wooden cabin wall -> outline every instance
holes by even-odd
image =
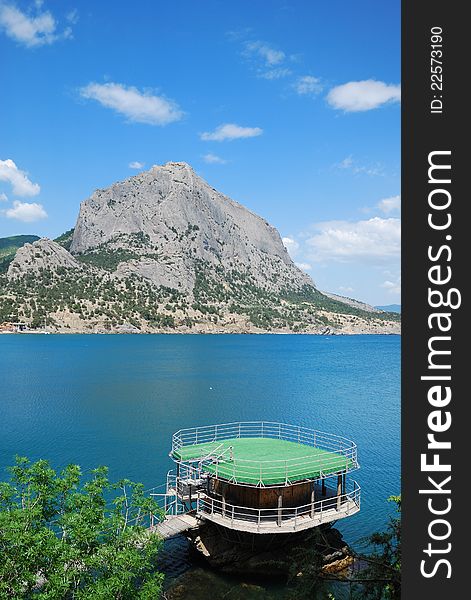
[[[274,508],[278,507],[278,498],[281,493],[283,507],[295,507],[311,503],[312,482],[306,482],[290,486],[271,487],[261,488],[244,486],[232,484],[214,478],[212,487],[215,493],[219,495],[225,495],[226,502],[233,505],[257,508]]]

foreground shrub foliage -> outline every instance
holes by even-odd
[[[118,600],[131,599],[155,599],[160,593],[163,577],[156,569],[156,560],[161,543],[157,535],[147,533],[146,526],[150,514],[160,515],[160,510],[153,499],[144,496],[142,485],[125,480],[113,484],[109,481],[106,467],[99,467],[84,478],[78,465],[70,465],[58,474],[44,459],[31,463],[28,459],[17,457],[15,466],[10,468],[10,481],[0,483],[0,598],[49,600],[70,599]]]

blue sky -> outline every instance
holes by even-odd
[[[379,304],[399,302],[400,190],[400,2],[349,1],[221,0],[167,2],[152,0],[121,2],[0,0],[1,109],[0,114],[0,236],[28,233],[54,237],[74,226],[80,202],[97,189],[166,161],[186,161],[213,186],[267,219],[278,228],[294,260],[310,273],[319,288]]]

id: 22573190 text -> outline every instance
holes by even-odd
[[[438,26],[433,26],[430,31],[430,86],[432,97],[430,104],[430,112],[433,114],[442,114],[443,110],[443,61],[443,43],[442,28]]]

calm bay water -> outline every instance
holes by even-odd
[[[391,511],[385,498],[400,491],[400,338],[396,336],[224,335],[47,335],[0,335],[0,469],[12,464],[16,453],[33,459],[47,458],[57,469],[73,461],[86,469],[102,464],[109,465],[111,478],[126,477],[152,487],[164,482],[165,474],[173,465],[168,456],[173,432],[184,427],[243,420],[271,420],[303,425],[351,438],[357,443],[361,470],[351,475],[362,485],[362,510],[357,516],[337,522],[349,544],[384,526]]]

